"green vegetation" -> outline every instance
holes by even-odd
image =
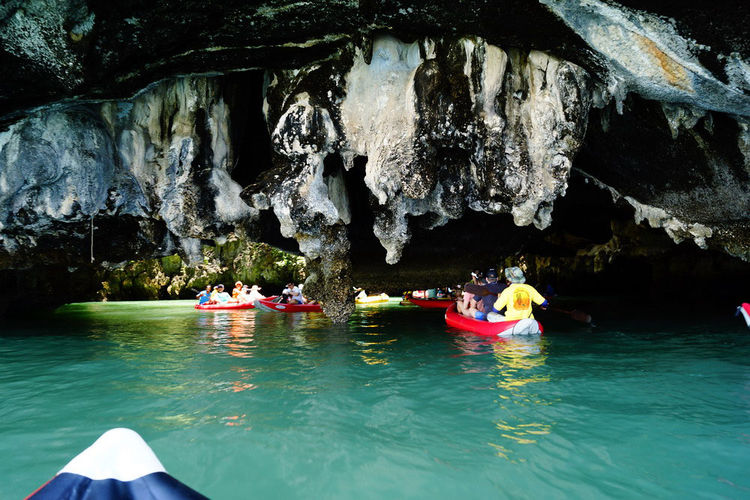
[[[131,261],[121,268],[101,272],[100,277],[102,285],[99,295],[103,300],[189,298],[209,284],[223,283],[230,288],[238,280],[251,285],[256,284],[262,287],[282,288],[288,281],[301,282],[306,278],[305,261],[303,257],[280,250],[264,243],[249,242],[233,234],[225,243],[203,247],[203,262],[196,265],[188,265],[177,255],[139,261]]]

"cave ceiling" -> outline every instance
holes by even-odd
[[[29,269],[41,262],[73,269],[85,264],[111,266],[128,259],[179,253],[187,262],[200,258],[200,245],[236,232],[298,250],[308,258],[313,276],[309,285],[332,303],[343,303],[357,267],[374,259],[385,267],[409,261],[439,233],[444,241],[460,241],[466,230],[476,234],[495,224],[510,235],[476,260],[532,249],[539,253],[586,252],[628,232],[623,221],[657,229],[665,240],[750,261],[750,7],[732,2],[621,1],[578,0],[423,2],[376,1],[264,2],[123,2],[9,0],[0,5],[0,175],[0,269]],[[568,196],[582,196],[581,205],[604,216],[573,220],[576,204],[562,201]],[[447,245],[455,257],[468,243]],[[345,317],[348,306],[341,305],[332,315]]]

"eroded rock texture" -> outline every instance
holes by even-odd
[[[275,151],[279,154],[274,174],[246,191],[244,198],[260,210],[272,207],[281,224],[282,235],[298,239],[301,251],[313,261],[324,255],[338,259],[347,259],[348,242],[342,226],[350,222],[348,195],[341,180],[342,170],[326,171],[326,158],[335,154],[342,158],[344,170],[355,168],[355,157],[366,158],[364,181],[370,193],[370,207],[376,215],[373,231],[387,252],[386,262],[396,263],[410,238],[409,217],[430,215],[433,228],[463,216],[467,209],[495,213],[512,213],[518,225],[548,226],[553,200],[565,192],[572,161],[585,135],[590,99],[587,74],[580,67],[539,52],[506,52],[479,39],[423,40],[407,44],[387,35],[374,39],[369,60],[358,46],[334,62],[269,74],[266,111]],[[322,274],[325,281],[341,283],[341,291],[350,289],[351,282],[340,278],[344,264]]]
[[[201,259],[200,240],[218,238],[243,225],[256,212],[239,198],[240,187],[229,176],[232,165],[231,146],[228,139],[228,110],[221,97],[220,81],[197,77],[180,79],[155,86],[129,101],[82,105],[41,111],[16,123],[0,134],[0,259],[7,266],[21,267],[42,264],[63,264],[75,266],[87,261],[99,263],[156,255],[169,255],[179,252],[187,261]]]
[[[417,232],[460,226],[442,234],[451,241],[445,258],[461,258],[477,242],[462,239],[476,217],[495,216],[505,235],[501,245],[506,257],[524,249],[528,227],[585,254],[602,251],[612,265],[614,229],[592,244],[558,235],[587,222],[585,217],[558,228],[553,209],[567,193],[572,168],[635,221],[665,230],[672,240],[750,260],[750,42],[746,32],[750,11],[745,5],[585,0],[430,2],[212,2],[185,5],[166,2],[89,2],[85,0],[11,0],[0,5],[0,63],[5,70],[0,92],[0,270],[32,269],[41,265],[73,270],[178,253],[188,262],[201,257],[201,244],[234,233],[262,237],[275,229],[265,214],[273,212],[282,239],[294,238],[310,269],[306,290],[315,292],[334,321],[344,321],[351,310],[350,289],[362,243],[373,235],[390,266],[402,261]],[[244,126],[252,98],[242,98],[243,91],[264,98],[264,126]],[[243,87],[246,70],[265,73],[265,88]]]

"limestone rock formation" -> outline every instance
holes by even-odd
[[[178,254],[187,262],[201,260],[203,244],[237,233],[243,238],[263,238],[278,229],[280,241],[293,238],[309,265],[308,291],[316,292],[333,321],[344,321],[352,308],[349,291],[364,242],[377,241],[386,263],[397,267],[418,235],[493,215],[506,230],[506,255],[520,251],[527,225],[542,233],[571,231],[571,224],[556,227],[554,207],[567,195],[572,170],[610,196],[619,218],[625,206],[630,218],[663,229],[676,242],[686,241],[750,261],[750,43],[746,30],[750,9],[742,5],[655,2],[582,0],[431,2],[241,2],[235,0],[197,4],[122,2],[98,3],[81,0],[11,0],[0,5],[0,62],[5,70],[0,95],[0,276],[10,279],[46,266],[50,273],[115,266],[124,261]],[[449,234],[447,259],[459,257],[467,245],[458,229]],[[250,102],[262,102],[265,125],[245,125]],[[244,75],[264,73],[265,85],[245,87]],[[612,255],[613,230],[596,243]],[[576,238],[547,238],[575,245]]]
[[[221,238],[253,217],[256,212],[239,198],[240,188],[229,176],[232,166],[231,145],[228,139],[228,111],[221,97],[218,80],[197,77],[180,79],[158,85],[125,102],[108,102],[40,111],[14,124],[0,135],[0,261],[19,267],[40,263],[78,265],[89,260],[93,262],[128,260],[138,256],[169,255],[178,252],[189,261],[200,260],[200,239]]]

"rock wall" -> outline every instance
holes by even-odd
[[[587,74],[580,67],[539,52],[506,52],[480,39],[423,40],[407,44],[387,35],[374,38],[369,59],[359,46],[326,64],[269,74],[265,109],[277,157],[274,172],[246,190],[242,196],[258,210],[272,208],[281,223],[282,235],[298,239],[301,251],[313,261],[326,254],[346,259],[347,239],[342,227],[350,222],[348,195],[341,180],[345,170],[354,168],[355,158],[366,156],[364,181],[369,191],[370,209],[376,214],[373,231],[386,251],[386,262],[396,263],[410,238],[409,217],[430,215],[433,228],[463,216],[467,209],[493,213],[512,213],[517,225],[535,224],[539,229],[549,225],[552,202],[565,191],[573,159],[585,135],[590,99]],[[352,284],[323,270],[323,281],[339,283],[339,296]],[[326,159],[335,154],[342,159],[342,168],[327,172]]]
[[[507,241],[518,243],[530,225],[542,233],[554,225],[553,207],[566,195],[573,166],[615,202],[627,203],[635,221],[664,229],[675,242],[686,241],[750,261],[750,131],[750,43],[745,34],[750,10],[742,5],[646,3],[639,0],[471,1],[453,5],[424,2],[207,2],[188,6],[166,3],[95,3],[84,0],[11,0],[0,5],[0,62],[6,71],[0,93],[0,271],[64,270],[112,268],[134,259],[179,255],[188,264],[201,261],[203,245],[235,233],[246,239],[265,237],[277,230],[266,214],[273,211],[281,242],[293,238],[308,264],[308,290],[316,291],[333,321],[344,321],[351,310],[349,292],[364,239],[377,241],[387,265],[397,265],[413,243],[415,231],[434,230],[487,215],[510,221]],[[248,106],[236,106],[244,81],[236,72],[265,71],[264,110],[267,129],[238,132]],[[268,164],[254,159],[250,145],[269,134],[272,156]],[[450,244],[455,259],[462,247]]]
[[[181,254],[188,261],[201,260],[200,240],[221,238],[253,217],[256,212],[239,198],[241,187],[231,180],[232,154],[228,136],[229,112],[222,98],[219,79],[181,78],[152,87],[129,101],[82,105],[41,111],[14,124],[0,135],[0,262],[8,262],[17,267],[36,263],[77,265],[88,260],[105,265],[142,256]],[[67,240],[71,254],[60,251]],[[115,234],[126,226],[130,234]]]

